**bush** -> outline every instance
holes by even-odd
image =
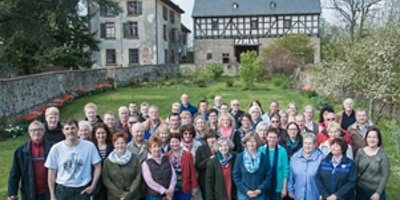
[[[254,85],[254,83],[261,72],[261,63],[258,59],[257,52],[253,51],[247,51],[246,53],[242,53],[240,56],[241,63],[239,67],[239,76],[242,83],[242,88],[245,90],[249,89],[250,87]]]
[[[214,78],[214,74],[209,70],[205,69],[205,70],[201,68],[196,68],[193,74],[193,83],[197,86],[201,87],[205,87],[207,84],[212,82]]]
[[[206,68],[208,69],[206,70],[210,70],[213,74],[214,78],[214,81],[218,80],[222,75],[224,73],[224,69],[221,65],[214,63]]]
[[[333,107],[332,101],[327,97],[323,96],[317,96],[310,98],[312,99],[317,110],[320,110],[322,107],[327,106]]]
[[[226,82],[226,87],[233,87],[234,81],[233,79],[227,79]]]

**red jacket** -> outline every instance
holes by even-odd
[[[317,147],[318,147],[324,142],[329,139],[328,133],[327,132],[325,128],[323,131],[322,129],[322,131],[318,133],[317,138]],[[342,129],[341,130],[341,134],[342,136],[349,145],[351,144],[351,138],[350,134],[346,131]]]
[[[190,192],[194,189],[198,187],[196,172],[194,164],[193,156],[190,152],[183,150],[183,153],[181,161],[181,172],[182,186],[182,190],[185,194]],[[172,150],[171,150],[166,153],[166,155],[169,159],[172,154]]]

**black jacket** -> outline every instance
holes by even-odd
[[[60,123],[58,123],[56,128],[52,130],[49,130],[48,127],[47,122],[45,125],[45,130],[44,139],[50,141],[54,143],[57,143],[65,139],[65,136],[62,131],[62,127]]]
[[[12,165],[9,176],[8,183],[8,196],[18,195],[19,182],[21,181],[21,188],[20,186],[22,200],[35,200],[35,189],[34,182],[35,184],[34,176],[32,160],[32,156],[30,151],[31,149],[31,140],[22,145],[15,151]],[[44,139],[44,149],[45,157],[46,159],[51,148],[54,143]]]

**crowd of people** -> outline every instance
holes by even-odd
[[[190,103],[188,93],[183,93],[178,102],[172,104],[171,113],[167,119],[161,119],[158,106],[143,102],[139,105],[135,102],[119,107],[117,117],[110,111],[104,113],[102,119],[97,112],[97,106],[93,103],[86,104],[84,108],[85,120],[79,121],[68,117],[59,123],[60,113],[56,107],[48,107],[45,113],[45,123],[34,121],[28,127],[30,140],[18,148],[15,152],[8,182],[8,200],[18,200],[18,189],[23,200],[137,200],[145,199],[150,200],[279,200],[283,199],[308,200],[386,200],[385,188],[389,177],[390,167],[388,156],[383,147],[382,132],[368,120],[366,110],[361,108],[354,110],[352,98],[343,101],[343,111],[336,114],[333,108],[328,106],[321,109],[318,122],[313,122],[315,110],[311,105],[306,106],[302,113],[293,101],[285,108],[281,108],[278,101],[270,102],[269,110],[265,112],[259,100],[253,100],[245,111],[240,108],[241,102],[235,98],[226,104],[220,95],[215,97],[213,106],[206,100],[201,100],[196,107]]]

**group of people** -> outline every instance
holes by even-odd
[[[346,99],[343,103],[343,111],[336,114],[332,107],[325,107],[321,109],[318,123],[313,121],[315,109],[310,105],[305,107],[301,113],[295,103],[290,103],[285,110],[281,110],[277,101],[270,102],[269,110],[265,113],[258,99],[251,101],[247,112],[240,109],[240,102],[236,99],[231,100],[229,104],[224,102],[221,96],[215,96],[214,106],[210,106],[207,100],[201,100],[196,107],[190,103],[188,93],[183,93],[178,102],[172,104],[171,113],[165,121],[159,116],[158,107],[145,102],[141,103],[139,110],[136,101],[118,108],[118,121],[112,112],[106,112],[102,119],[98,114],[96,105],[90,102],[84,106],[85,119],[79,122],[71,117],[59,122],[60,112],[56,107],[48,107],[45,113],[45,124],[34,120],[28,127],[30,139],[27,143],[20,146],[15,152],[8,183],[8,200],[17,200],[19,188],[22,199],[31,200],[104,200],[162,200],[166,199],[181,200],[199,199],[208,200],[279,200],[284,199],[307,200],[353,200],[386,199],[385,189],[389,176],[390,166],[388,156],[384,149],[380,129],[368,121],[366,110],[362,109],[353,110],[353,99]]]

